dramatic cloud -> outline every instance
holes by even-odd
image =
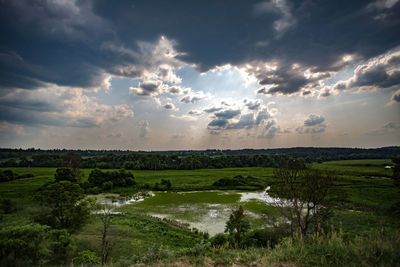
[[[264,14],[269,15],[274,14],[279,14],[280,18],[273,22],[273,26],[274,30],[278,33],[278,36],[282,35],[283,33],[296,24],[296,20],[293,16],[287,1],[283,0],[271,0],[271,1],[259,3],[254,6],[254,12],[258,15]]]
[[[297,133],[304,134],[314,134],[321,133],[325,132],[326,127],[327,127],[323,122],[325,121],[324,117],[316,115],[311,114],[307,119],[305,119],[303,126],[296,128]]]
[[[396,88],[400,87],[400,51],[395,51],[397,52],[392,52],[379,57],[374,58],[368,61],[367,63],[359,65],[355,70],[353,76],[347,80],[338,82],[331,88],[338,91],[346,90],[354,88],[365,90],[370,89],[374,90],[379,89],[383,89],[396,87]]]
[[[32,91],[17,89],[11,91],[0,97],[0,107],[1,113],[0,120],[31,125],[49,125],[60,126],[83,127],[89,127],[100,126],[105,123],[112,123],[117,122],[125,118],[133,117],[133,110],[126,104],[114,105],[99,104],[95,98],[85,95],[82,89],[65,87],[50,86]]]
[[[323,81],[331,77],[330,72],[317,72],[314,67],[303,66],[297,63],[286,65],[284,63],[272,62],[253,62],[251,63],[247,63],[243,68],[248,74],[254,76],[263,87],[259,88],[257,92],[259,94],[279,94],[288,95],[297,93],[303,91],[315,90],[321,86]]]
[[[269,109],[268,107],[264,105],[262,100],[259,99],[253,100],[244,99],[240,105],[238,105],[235,103],[227,105],[226,102],[221,103],[222,107],[213,107],[203,110],[207,113],[212,113],[212,121],[208,125],[208,129],[214,132],[225,130],[235,130],[250,129],[260,127],[265,129],[270,122],[269,119],[273,117],[274,108]],[[242,111],[247,109],[246,114]]]
[[[218,129],[225,128],[225,126],[229,123],[228,120],[224,119],[216,119],[212,120],[208,125],[208,128],[211,129]]]
[[[130,92],[136,95],[143,96],[151,96],[160,93],[162,83],[158,81],[145,81],[139,83],[138,87],[131,87],[129,88]]]
[[[250,101],[246,99],[244,101],[246,107],[250,110],[258,110],[261,106],[262,108],[262,101],[258,99],[253,101]]]
[[[40,136],[38,129],[51,127],[60,133],[70,136],[68,144],[92,142],[89,146],[101,148],[111,138],[110,149],[121,139],[120,147],[173,149],[176,143],[183,148],[221,146],[265,146],[266,141],[272,146],[305,145],[297,133],[322,133],[328,128],[323,116],[309,116],[299,125],[297,114],[322,114],[338,125],[320,139],[316,145],[330,145],[330,134],[340,128],[349,133],[349,139],[337,139],[335,144],[371,146],[398,144],[397,136],[391,135],[382,142],[380,138],[355,138],[357,134],[368,132],[370,120],[391,120],[398,126],[396,119],[400,97],[400,18],[400,0],[340,1],[305,1],[269,0],[232,1],[228,4],[222,1],[140,1],[122,0],[116,1],[70,0],[47,1],[41,0],[2,0],[0,4],[0,98],[0,125],[10,125],[10,131],[36,127],[37,137],[29,137],[26,142],[22,139],[12,145],[46,144],[47,139]],[[190,142],[171,142],[171,136],[183,129]],[[337,109],[348,115],[350,122],[344,121]],[[104,140],[83,138],[90,135],[101,136]],[[55,137],[52,146],[57,147],[62,139]],[[292,135],[283,137],[288,127],[292,129]],[[131,136],[139,136],[149,138],[138,141]],[[275,101],[281,112],[272,106],[271,101]],[[358,127],[343,129],[356,122]],[[388,103],[386,107],[375,108],[383,103]],[[2,131],[2,137],[13,135]],[[366,107],[353,103],[369,103]],[[204,130],[213,136],[204,137]]]

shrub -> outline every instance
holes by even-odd
[[[45,263],[49,257],[49,250],[45,247],[46,233],[49,227],[37,224],[28,224],[30,225],[18,226],[11,226],[0,229],[0,266],[36,266]]]
[[[113,182],[109,181],[105,182],[102,184],[102,189],[105,190],[111,190],[113,187]]]
[[[0,209],[5,213],[3,214],[8,214],[12,213],[16,211],[16,203],[9,199],[2,199],[0,203]]]
[[[210,241],[212,246],[216,247],[220,247],[225,246],[229,244],[228,240],[228,236],[227,235],[222,233],[219,233],[210,239]]]
[[[74,258],[74,262],[80,264],[84,264],[95,265],[100,264],[100,257],[96,256],[95,252],[88,250],[83,250],[85,251],[78,252],[78,256]]]

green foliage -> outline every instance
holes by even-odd
[[[221,247],[228,246],[229,244],[229,238],[226,234],[220,233],[219,233],[215,235],[215,236],[210,239],[211,245],[215,247]]]
[[[16,204],[13,200],[9,199],[3,199],[1,200],[0,201],[0,210],[5,214],[10,214],[16,211]]]
[[[211,247],[211,243],[209,242],[205,242],[204,240],[200,240],[202,241],[200,242],[193,247],[191,248],[186,248],[181,250],[180,253],[184,255],[193,256],[198,257],[205,254],[206,252],[210,251]]]
[[[101,260],[100,257],[96,256],[95,252],[89,250],[86,250],[78,252],[78,256],[74,258],[74,263],[90,265],[96,265],[100,264]]]
[[[101,187],[102,187],[103,190],[107,191],[113,189],[114,184],[112,183],[114,182],[108,181],[106,182],[104,182]]]
[[[53,183],[44,188],[40,195],[42,203],[43,204],[51,209],[49,216],[36,218],[41,222],[56,228],[65,228],[72,231],[80,228],[85,222],[89,216],[90,210],[88,201],[83,200],[84,196],[83,189],[77,184],[66,181],[62,181]],[[40,221],[44,219],[47,221]]]
[[[104,190],[103,185],[107,186],[107,190],[113,187],[114,186],[118,186],[122,187],[127,186],[132,186],[136,184],[134,180],[134,178],[133,174],[123,169],[122,169],[118,171],[112,171],[104,172],[98,169],[93,169],[95,170],[92,170],[88,177],[89,187],[102,187]],[[112,186],[110,183],[106,184],[104,183],[111,182]]]
[[[17,179],[27,178],[34,177],[34,175],[27,173],[28,174],[18,175],[11,170],[7,169],[9,170],[0,170],[0,182],[6,182],[11,181]]]
[[[167,179],[162,179],[160,185],[161,183],[161,186],[165,187],[165,190],[170,190],[172,185],[171,186],[171,181]]]
[[[145,264],[157,262],[157,261],[168,258],[172,256],[173,252],[166,247],[159,246],[155,243],[152,247],[150,247],[142,257],[135,262]]]
[[[73,237],[69,234],[67,230],[63,229],[50,230],[48,239],[49,239],[48,247],[52,254],[52,263],[61,263],[66,264],[73,254],[76,249],[75,241]]]
[[[78,181],[76,175],[76,173],[70,168],[57,168],[54,177],[56,182],[63,181],[69,181],[73,183],[75,183]]]
[[[287,238],[271,252],[273,259],[283,262],[294,262],[311,266],[397,266],[400,261],[400,254],[397,252],[400,247],[400,236],[399,232],[387,231],[382,230],[380,231],[374,231],[365,236],[357,236],[354,240],[346,241],[343,238],[341,232],[333,232],[322,235],[315,235],[308,239],[297,239]]]
[[[393,171],[393,173],[392,178],[393,176],[395,186],[400,187],[400,157],[398,158],[392,158],[392,160],[394,164]]]
[[[222,178],[213,183],[213,186],[218,188],[231,189],[261,189],[265,188],[266,185],[261,180],[251,176],[244,177],[241,175],[236,175],[235,177],[231,178]]]
[[[28,224],[30,225],[18,226],[13,226],[2,228],[0,231],[0,266],[22,266],[37,265],[45,263],[48,260],[50,253],[45,245],[46,236],[46,232],[49,228],[49,227],[36,224]]]
[[[240,245],[241,239],[243,235],[244,234],[248,231],[250,230],[250,224],[245,215],[242,206],[240,206],[237,210],[233,210],[226,224],[225,231],[235,238],[236,245]]]
[[[273,227],[275,228],[267,227],[268,228],[254,230],[250,232],[246,235],[247,239],[255,240],[254,241],[254,243],[248,242],[251,244],[257,247],[266,247],[273,248],[281,242],[283,238],[287,237],[291,235],[290,228],[283,226],[279,226],[281,227]]]

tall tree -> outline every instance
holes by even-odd
[[[314,222],[314,231],[317,231],[320,223],[321,213],[324,207],[323,205],[329,190],[332,187],[334,178],[331,174],[325,173],[315,170],[307,169],[303,159],[286,159],[280,161],[278,168],[275,169],[274,174],[275,177],[279,182],[273,186],[275,194],[282,198],[282,202],[286,207],[289,202],[290,214],[289,212],[289,218],[293,226],[298,230],[296,231],[304,236],[308,233],[309,227]]]
[[[72,231],[78,229],[86,220],[90,214],[90,201],[84,199],[83,189],[77,184],[69,181],[60,181],[48,185],[41,193],[41,200],[44,205],[50,208],[50,213],[47,219],[44,223],[56,228],[65,228]]]

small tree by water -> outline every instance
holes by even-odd
[[[250,230],[250,224],[245,215],[242,206],[240,206],[237,210],[233,210],[228,221],[227,221],[225,229],[225,232],[227,232],[232,236],[233,236],[237,245],[239,245],[243,235],[245,233]]]

